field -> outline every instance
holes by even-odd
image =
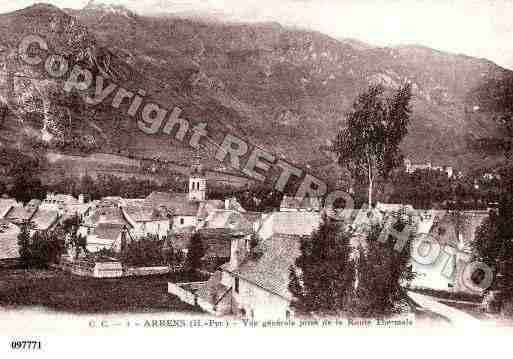
[[[142,277],[102,279],[80,277],[55,270],[30,270],[9,269],[0,271],[0,306],[9,309],[19,309],[33,307],[41,307],[53,310],[74,313],[121,313],[128,312],[133,313],[178,311],[183,312],[194,312],[199,310],[181,301],[178,298],[167,293],[167,283],[170,281],[174,282],[189,281],[190,278],[183,274],[169,274],[156,276]]]

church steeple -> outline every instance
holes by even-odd
[[[206,198],[206,180],[202,165],[201,164],[201,158],[199,154],[195,154],[192,161],[191,165],[191,169],[189,179],[189,201],[204,201]]]

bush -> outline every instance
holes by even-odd
[[[413,277],[410,264],[410,248],[412,236],[400,252],[394,249],[395,241],[390,235],[384,243],[379,240],[384,228],[382,225],[375,225],[371,230],[367,239],[366,248],[360,247],[356,266],[357,270],[358,285],[352,301],[351,310],[357,315],[364,317],[373,317],[388,316],[401,311],[406,302],[406,297],[401,286],[404,282],[408,283]],[[399,231],[403,230],[405,224],[399,221],[394,224],[395,229]]]
[[[27,268],[32,267],[43,268],[47,268],[49,264],[59,262],[61,256],[65,250],[65,242],[60,232],[35,232],[30,238],[29,225],[25,223],[18,237],[18,241],[20,257],[23,266]]]
[[[137,267],[161,266],[168,265],[176,265],[181,263],[181,257],[173,248],[166,246],[164,240],[157,239],[151,236],[147,236],[135,241],[133,241],[127,244],[125,249],[121,253],[120,257],[122,262],[126,265]]]
[[[191,272],[198,270],[201,266],[201,261],[205,253],[205,249],[201,235],[199,233],[195,232],[192,236],[190,241],[186,258],[186,265],[187,269]]]

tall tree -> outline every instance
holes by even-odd
[[[409,242],[404,245],[402,251],[395,250],[396,239],[390,235],[385,242],[379,240],[381,235],[386,232],[383,225],[374,225],[369,234],[365,246],[359,247],[359,253],[357,260],[358,285],[356,289],[352,304],[354,314],[364,317],[388,316],[401,311],[402,307],[406,305],[406,297],[401,286],[414,278],[410,263],[410,247],[413,236],[410,236]],[[393,226],[396,231],[402,232],[406,224],[400,217],[394,219],[389,225]]]
[[[289,280],[289,290],[294,298],[291,305],[297,312],[306,315],[321,314],[339,314],[346,311],[353,286],[354,278],[354,266],[351,258],[350,233],[342,229],[340,225],[335,222],[325,218],[318,231],[315,232],[311,238],[302,241],[300,247],[301,255],[295,260],[295,265],[290,267]]]
[[[206,249],[203,243],[203,240],[201,236],[197,231],[192,236],[189,244],[186,259],[186,266],[189,271],[193,272],[197,270],[201,267],[201,260],[206,253]]]
[[[406,84],[395,92],[392,97],[385,97],[383,87],[378,85],[369,87],[369,89],[358,96],[346,118],[346,126],[341,129],[335,141],[333,150],[337,154],[339,164],[348,168],[352,176],[359,178],[364,178],[368,186],[368,203],[370,208],[373,200],[373,190],[376,179],[380,176],[386,179],[392,170],[403,162],[399,145],[407,133],[410,116],[411,85]]]

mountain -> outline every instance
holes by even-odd
[[[18,77],[14,90],[17,110],[0,130],[0,139],[18,143],[26,136],[57,137],[64,132],[79,142],[94,142],[93,151],[166,157],[180,163],[188,163],[190,151],[162,136],[143,136],[130,119],[105,106],[95,111],[79,104],[77,99],[57,91],[63,84],[25,65],[17,58],[14,50],[19,39],[33,31],[46,37],[61,54],[130,89],[144,88],[151,98],[168,108],[179,105],[190,118],[207,121],[209,130],[221,132],[231,131],[293,162],[313,166],[317,170],[332,174],[323,148],[343,123],[344,115],[355,97],[371,83],[379,83],[391,90],[408,81],[412,84],[414,94],[412,123],[403,145],[404,153],[415,160],[451,165],[464,169],[479,167],[483,159],[467,150],[467,139],[496,129],[488,113],[479,109],[478,99],[473,94],[485,84],[511,76],[511,72],[483,59],[441,52],[421,46],[375,47],[353,39],[335,39],[317,32],[287,28],[275,23],[223,23],[207,20],[180,18],[175,16],[155,17],[141,16],[121,7],[104,5],[91,1],[83,10],[63,10],[48,5],[37,5],[12,13],[0,15],[0,27],[5,35],[0,42],[0,63],[19,72],[43,79],[27,81]],[[0,100],[7,102],[6,90],[0,90]],[[20,127],[12,124],[21,119],[26,123]]]

